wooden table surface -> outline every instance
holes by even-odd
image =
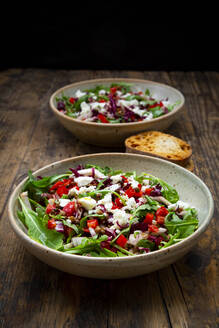
[[[82,278],[61,272],[39,261],[25,250],[13,232],[8,222],[7,201],[15,185],[25,177],[28,169],[35,170],[54,161],[81,154],[106,152],[106,149],[83,144],[62,127],[50,111],[48,104],[51,93],[61,86],[81,80],[105,77],[127,77],[148,79],[169,84],[182,91],[186,99],[186,114],[167,131],[189,142],[192,146],[195,172],[209,187],[217,205],[218,201],[218,175],[217,156],[219,136],[218,118],[219,98],[219,72],[169,72],[103,71],[76,71],[33,69],[10,69],[0,73],[0,138],[1,142],[0,151],[1,170],[0,199],[1,218],[0,225],[0,327],[50,327],[92,327],[120,327],[125,328],[152,327],[192,327],[196,328],[209,327],[219,327],[218,315],[219,292],[218,285],[218,242],[217,207],[211,224],[200,241],[191,252],[171,266],[156,272],[136,278],[121,280],[99,280]]]

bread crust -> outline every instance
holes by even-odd
[[[129,153],[133,153],[152,156],[164,159],[182,166],[186,166],[190,159],[192,155],[192,149],[190,145],[181,139],[168,134],[163,133],[158,131],[146,131],[148,132],[141,133],[137,135],[129,137],[125,140],[126,152]]]

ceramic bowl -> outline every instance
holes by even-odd
[[[134,134],[149,130],[159,130],[161,131],[167,129],[178,117],[182,112],[184,104],[184,97],[181,92],[174,88],[167,85],[146,80],[121,78],[108,78],[103,79],[88,80],[71,84],[59,89],[53,93],[50,99],[50,106],[53,112],[64,127],[67,129],[82,141],[86,143],[100,146],[113,147],[122,146],[125,139]],[[156,99],[164,99],[168,98],[170,104],[174,104],[179,100],[180,104],[175,106],[174,110],[167,114],[149,121],[129,123],[106,124],[100,123],[88,122],[75,119],[61,113],[56,107],[56,97],[60,97],[63,92],[67,96],[72,96],[75,92],[78,89],[82,90],[94,87],[99,84],[103,84],[108,86],[112,83],[123,82],[121,81],[133,84],[133,89],[137,91],[148,88]]]
[[[126,171],[136,170],[137,173],[146,172],[150,173],[158,177],[162,178],[177,189],[182,200],[197,208],[200,225],[196,232],[181,242],[164,249],[141,255],[137,255],[130,257],[106,258],[86,257],[64,253],[48,248],[33,240],[28,235],[26,229],[20,221],[17,216],[18,203],[17,198],[21,191],[26,179],[21,182],[15,189],[12,194],[9,201],[9,216],[11,225],[14,231],[26,249],[40,260],[60,270],[73,274],[86,277],[111,279],[133,277],[157,270],[172,263],[177,260],[190,250],[203,234],[211,220],[214,206],[211,194],[207,187],[196,175],[177,165],[157,158],[133,154],[113,153],[86,155],[67,159],[53,163],[42,168],[35,172],[34,175],[50,175],[64,172],[71,167],[75,167],[80,164],[92,163],[102,166],[108,166]]]

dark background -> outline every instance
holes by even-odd
[[[192,13],[189,4],[174,3],[176,7],[161,9],[158,2],[153,9],[147,7],[147,3],[135,2],[120,2],[108,3],[104,2],[86,3],[73,2],[71,7],[65,2],[58,5],[54,3],[49,7],[35,5],[31,8],[8,8],[1,14],[5,21],[1,27],[2,35],[0,68],[19,67],[57,68],[76,69],[103,69],[160,70],[218,70],[218,35],[217,18],[212,17],[215,11],[212,7],[209,13],[205,8],[197,8]]]

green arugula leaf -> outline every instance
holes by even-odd
[[[107,175],[111,176],[116,175],[122,173],[122,171],[120,170],[115,170],[111,168],[106,166],[107,167],[101,167],[97,165],[90,164],[86,164],[85,167],[86,168],[94,168],[96,169],[105,175]]]
[[[145,95],[148,96],[152,95],[151,94],[149,89],[147,88],[145,91]]]
[[[76,234],[79,234],[79,230],[77,226],[78,225],[76,225],[72,223],[67,222],[66,220],[62,220],[62,223],[66,226],[70,227],[71,228],[75,231]]]
[[[123,99],[127,101],[135,100],[135,99],[139,101],[144,101],[145,100],[144,97],[143,97],[139,95],[130,95],[125,98]]]
[[[23,191],[28,191],[28,194],[31,199],[37,201],[35,202],[39,202],[41,198],[41,194],[48,191],[48,187],[55,182],[71,175],[71,173],[68,173],[50,176],[44,177],[42,179],[38,180],[33,176],[31,171],[28,171],[28,175],[29,177],[27,181],[25,183],[23,189]]]
[[[80,107],[82,102],[87,102],[89,97],[89,95],[87,94],[81,97],[74,103],[74,107],[76,111],[80,111]]]
[[[114,87],[120,87],[120,89],[123,94],[127,93],[131,91],[131,88],[132,84],[128,83],[122,82],[120,83],[113,83],[111,84],[111,88]]]
[[[63,246],[63,234],[60,233],[54,230],[50,230],[46,227],[44,222],[43,222],[42,218],[39,217],[36,212],[35,212],[26,206],[26,205],[20,197],[18,197],[18,199],[20,203],[22,208],[23,216],[25,219],[25,224],[28,229],[28,235],[33,239],[43,244],[44,245],[57,250],[61,247]]]
[[[122,118],[114,119],[110,119],[108,118],[109,123],[122,123]]]
[[[180,104],[182,102],[179,100],[177,101],[173,104],[167,105],[166,108],[167,108],[169,112],[173,110],[175,107],[176,106]]]
[[[154,186],[158,184],[160,184],[162,187],[163,188],[161,192],[164,198],[166,198],[169,202],[174,203],[175,203],[179,200],[179,196],[175,188],[174,188],[170,185],[161,179],[153,176],[149,174],[145,174],[146,177],[147,175],[148,180],[150,180],[152,184],[150,185]]]
[[[189,208],[185,211],[187,211],[187,213],[182,219],[177,216],[174,212],[171,212],[166,216],[165,221],[165,227],[167,228],[168,232],[172,237],[171,242],[173,243],[183,239],[191,235],[198,227],[199,222],[197,218],[197,211],[193,208]],[[164,243],[163,241],[164,245],[166,245],[165,241]]]
[[[142,239],[138,241],[137,246],[140,247],[149,248],[150,250],[154,250],[155,246],[154,242],[151,241],[147,239]]]
[[[24,226],[25,224],[25,216],[23,212],[24,211],[21,211],[17,210],[17,213],[18,217],[23,224]]]
[[[91,238],[85,237],[84,237],[80,245],[76,246],[71,249],[66,250],[65,253],[74,254],[86,255],[93,251],[99,253],[102,249],[100,245],[102,241],[104,241],[108,239],[108,236],[104,235],[99,238],[89,237]]]
[[[157,106],[155,107],[149,108],[149,109],[152,114],[154,118],[156,118],[164,114],[164,112],[162,108],[163,107]]]
[[[85,92],[89,93],[93,93],[97,96],[99,95],[99,91],[102,90],[106,90],[104,91],[108,92],[110,91],[110,87],[109,87],[102,85],[97,85],[96,87],[88,89],[82,90]],[[89,96],[91,96],[90,94]]]
[[[156,201],[151,199],[149,196],[145,196],[147,199],[147,203],[139,206],[140,207],[137,207],[133,213],[133,217],[137,217],[141,219],[145,217],[145,215],[149,212],[156,212],[160,204]]]
[[[134,254],[128,251],[120,246],[116,244],[113,246],[121,251],[119,252],[126,254],[124,255],[128,255],[133,256]]]

